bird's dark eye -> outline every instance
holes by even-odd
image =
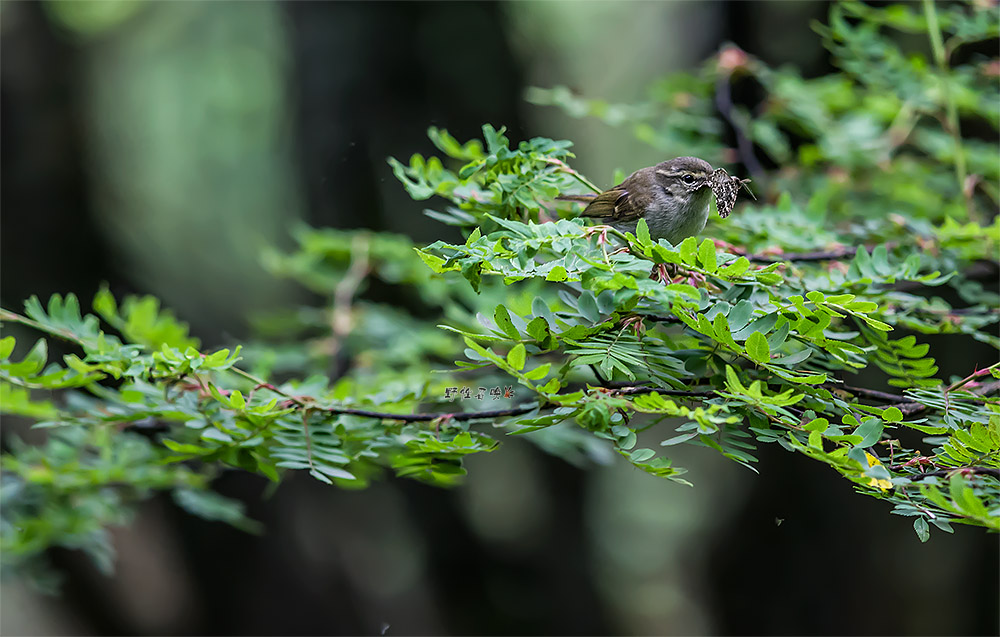
[[[690,184],[694,182],[695,180],[694,176],[690,174],[685,174],[682,178],[682,179],[685,183]]]

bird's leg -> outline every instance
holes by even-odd
[[[673,282],[673,278],[677,275],[677,268],[676,264],[668,263],[654,265],[651,271],[650,278],[655,280],[665,285]]]
[[[673,283],[686,283],[695,287],[706,283],[707,280],[705,276],[697,272],[687,271],[681,268],[676,264],[669,263],[665,264],[658,264],[653,267],[649,277],[665,285]]]
[[[593,226],[589,226],[584,229],[583,236],[588,237],[594,234],[598,234],[598,244],[601,245],[606,244],[608,241],[607,235],[609,230],[614,229],[609,225],[595,225]]]

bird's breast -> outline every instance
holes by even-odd
[[[709,213],[711,191],[706,188],[693,193],[691,199],[677,207],[672,211],[645,215],[652,239],[656,240],[663,238],[673,245],[677,245],[687,237],[696,235],[702,231],[706,225]]]

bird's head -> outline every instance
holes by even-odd
[[[658,164],[653,168],[656,182],[675,196],[679,196],[685,193],[691,193],[711,186],[710,180],[714,169],[708,162],[696,157],[678,157]]]

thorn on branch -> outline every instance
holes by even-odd
[[[945,393],[949,393],[958,389],[965,385],[973,382],[977,378],[991,375],[992,370],[1000,367],[1000,361],[988,367],[980,370],[978,368],[965,378],[949,386],[945,391]]]

